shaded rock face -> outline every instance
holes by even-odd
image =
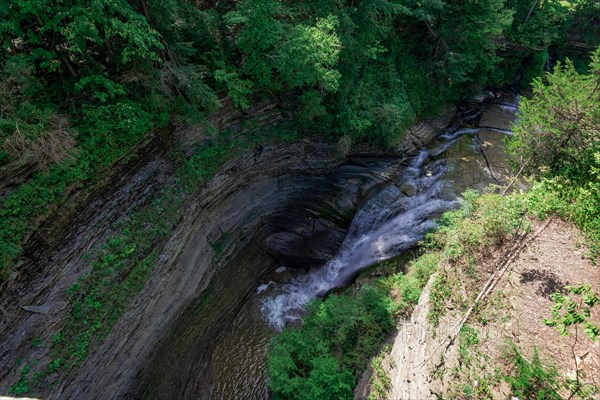
[[[281,265],[303,268],[322,264],[333,256],[344,238],[358,204],[373,187],[390,179],[401,168],[398,158],[372,158],[362,157],[357,159],[351,159],[323,174],[311,177],[304,176],[285,183],[295,188],[294,193],[278,207],[278,211],[269,218],[266,236],[262,241],[264,249]]]
[[[259,284],[260,278],[282,266],[307,268],[324,262],[336,253],[343,240],[355,209],[365,196],[378,185],[388,181],[401,167],[400,158],[362,158],[331,166],[324,172],[299,176],[280,176],[270,182],[277,189],[271,193],[267,185],[260,185],[260,191],[251,183],[243,189],[258,204],[266,199],[269,209],[263,212],[263,219],[242,247],[232,248],[231,258],[225,257],[212,273],[218,275],[218,279],[212,279],[200,295],[192,299],[146,364],[151,367],[128,393],[129,397],[154,399],[173,398],[209,399],[218,373],[214,369],[215,349],[231,329],[240,310]],[[231,243],[240,243],[238,238]],[[243,227],[237,229],[252,231]],[[334,149],[327,147],[328,152]]]
[[[306,268],[323,262],[334,254],[345,236],[346,230],[357,206],[369,192],[395,175],[402,165],[399,157],[364,157],[343,161],[337,160],[335,146],[310,141],[287,145],[266,146],[258,159],[250,152],[226,165],[188,207],[185,217],[166,244],[150,280],[97,351],[89,357],[77,373],[47,394],[46,398],[181,398],[201,398],[202,393],[209,393],[211,355],[220,333],[226,331],[246,298],[256,287],[260,277],[282,265]]]
[[[90,266],[90,261],[83,256],[91,249],[100,247],[107,237],[114,232],[113,224],[126,217],[131,209],[145,202],[162,187],[169,185],[171,181],[169,177],[172,167],[162,143],[157,140],[150,140],[139,147],[144,156],[133,158],[105,179],[109,190],[76,191],[58,208],[49,214],[38,230],[32,234],[25,246],[25,255],[19,268],[19,273],[15,280],[0,290],[0,393],[6,393],[11,385],[18,380],[22,365],[16,365],[17,360],[43,360],[53,357],[47,347],[32,348],[31,342],[36,338],[44,343],[50,343],[65,313],[69,311],[66,291]],[[43,307],[47,314],[29,311],[23,307]],[[61,387],[54,387],[55,391],[60,392]]]
[[[455,120],[456,110],[454,107],[447,107],[434,119],[419,122],[409,128],[404,138],[398,147],[398,151],[402,153],[415,153],[420,149],[424,148],[439,135],[441,131],[448,127],[448,125],[454,122],[463,124],[459,121]]]
[[[388,156],[355,156],[340,161],[334,145],[305,141],[299,143],[266,147],[259,153],[251,151],[226,165],[216,177],[188,203],[184,218],[164,245],[155,268],[145,288],[134,300],[109,335],[78,369],[41,395],[45,399],[116,398],[200,398],[209,396],[213,373],[211,358],[220,335],[229,329],[245,301],[257,287],[260,278],[280,267],[308,268],[322,264],[333,256],[342,242],[357,206],[379,185],[393,178],[403,167],[400,155],[416,147],[413,143]],[[31,343],[35,337],[50,344],[54,330],[69,309],[66,291],[91,265],[84,255],[92,248],[99,247],[114,230],[114,224],[125,218],[131,209],[146,202],[161,189],[173,183],[173,164],[163,143],[149,142],[141,153],[146,156],[134,159],[106,182],[107,190],[75,193],[70,200],[50,216],[28,242],[23,272],[12,288],[2,293],[0,305],[7,310],[0,323],[0,394],[19,379],[19,368],[15,367],[15,360],[27,357],[43,360],[52,356],[42,347],[32,350]],[[49,313],[31,313],[20,306],[44,307]],[[429,140],[429,136],[415,132],[410,137],[420,143]],[[431,135],[435,129],[423,124],[421,131]],[[203,132],[198,130],[190,141],[203,139]]]

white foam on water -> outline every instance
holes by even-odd
[[[404,171],[402,177],[403,185],[413,187],[413,195],[406,196],[397,185],[390,184],[370,199],[357,212],[352,222],[347,235],[337,255],[323,266],[295,278],[291,282],[278,287],[275,294],[262,300],[261,310],[264,317],[272,327],[281,330],[287,322],[296,321],[309,301],[349,282],[360,270],[380,261],[394,257],[413,246],[430,230],[435,228],[437,219],[443,212],[458,207],[459,201],[455,198],[449,198],[444,193],[444,177],[446,170],[443,160],[428,163],[431,150],[421,150]],[[473,133],[478,129],[461,129],[443,139],[449,140],[433,151],[441,153],[462,134]]]
[[[256,293],[259,294],[263,292],[268,289],[271,284],[271,282],[267,284],[263,284],[259,285],[257,289],[256,288]]]
[[[520,96],[517,95],[515,98],[515,102],[514,103],[502,102],[497,103],[497,104],[502,111],[509,113],[515,114],[518,110],[518,108],[520,100]]]
[[[445,133],[439,136],[439,138],[448,140],[449,141],[456,139],[461,136],[465,134],[474,134],[478,132],[479,132],[479,128],[464,128],[455,131],[451,133]]]
[[[512,136],[513,134],[514,133],[510,130],[498,128],[493,127],[489,127],[485,126],[487,127],[482,127],[482,129],[485,129],[501,133],[507,135]]]

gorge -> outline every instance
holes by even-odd
[[[272,330],[267,323],[280,327],[284,320],[290,320],[307,300],[350,282],[360,269],[382,259],[392,257],[415,245],[443,211],[457,207],[457,193],[469,187],[484,188],[508,169],[502,161],[502,141],[514,111],[503,104],[516,100],[491,97],[481,112],[485,128],[465,128],[459,120],[449,128],[450,119],[438,120],[418,126],[417,133],[424,142],[431,141],[427,148],[414,150],[404,157],[390,154],[377,156],[359,155],[340,160],[333,146],[309,142],[278,146],[265,146],[258,157],[254,150],[232,161],[216,176],[193,204],[170,238],[148,283],[97,351],[87,359],[79,373],[51,396],[73,398],[93,398],[110,393],[113,398],[252,398],[267,397],[264,357]],[[26,323],[37,320],[41,331],[47,323],[47,317],[33,314]],[[7,342],[3,354],[23,346]],[[31,332],[31,326],[18,326],[14,329]],[[493,162],[490,171],[484,155]],[[283,265],[287,273],[274,272]],[[265,290],[256,290],[263,284],[269,285]],[[98,373],[98,365],[104,365],[102,374]],[[46,299],[43,304],[57,305]]]

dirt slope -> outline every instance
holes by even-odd
[[[507,340],[514,342],[528,361],[533,358],[534,347],[538,349],[542,362],[547,365],[555,365],[562,378],[574,378],[576,365],[583,383],[600,385],[600,342],[593,343],[579,331],[576,343],[574,334],[561,337],[556,330],[543,324],[543,319],[549,316],[552,303],[551,294],[567,285],[590,284],[594,292],[600,293],[600,268],[586,257],[587,250],[577,229],[570,224],[554,219],[520,253],[479,309],[471,315],[460,335],[456,335],[459,322],[465,311],[457,304],[447,303],[447,312],[434,332],[427,320],[431,279],[423,294],[409,324],[402,325],[392,347],[390,376],[392,385],[388,399],[415,400],[445,398],[484,398],[505,399],[512,393],[502,377],[510,371],[512,358],[507,355]],[[461,286],[470,291],[481,288],[491,274],[490,266],[495,262],[491,259],[476,267],[475,281],[456,273]],[[600,324],[600,311],[597,306],[592,313],[592,321]],[[451,336],[457,338],[448,348]],[[560,394],[568,398],[569,393],[563,390]]]

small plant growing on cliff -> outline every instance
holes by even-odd
[[[19,381],[18,381],[9,388],[8,393],[16,395],[22,395],[28,393],[30,390],[30,385],[29,378],[30,366],[26,365],[22,368],[21,372]]]
[[[575,381],[572,386],[572,395],[579,393],[583,390],[585,385],[581,384],[579,369],[575,347],[579,340],[579,326],[583,327],[585,333],[593,342],[597,341],[600,331],[600,327],[591,322],[591,308],[600,302],[600,297],[592,291],[589,285],[582,285],[578,286],[566,286],[569,295],[564,295],[558,292],[554,293],[552,297],[555,303],[551,309],[551,317],[543,320],[547,326],[555,327],[563,337],[569,335],[569,327],[574,326],[574,342],[572,348],[572,354],[575,366]]]
[[[566,288],[571,295],[564,295],[558,292],[553,294],[552,297],[555,303],[551,309],[551,318],[544,319],[544,323],[549,326],[554,327],[564,336],[569,335],[569,327],[574,326],[576,333],[579,325],[583,327],[585,333],[589,336],[592,341],[597,341],[600,333],[600,327],[592,323],[590,318],[591,312],[591,308],[600,302],[600,297],[596,294],[592,292],[589,285],[581,285],[579,286],[567,286]]]
[[[510,375],[505,376],[505,381],[509,384],[512,393],[522,399],[539,399],[556,400],[561,399],[555,388],[559,387],[558,378],[558,373],[554,367],[545,367],[541,361],[537,349],[534,350],[533,358],[531,362],[525,359],[519,349],[512,343],[510,344],[514,367]]]

